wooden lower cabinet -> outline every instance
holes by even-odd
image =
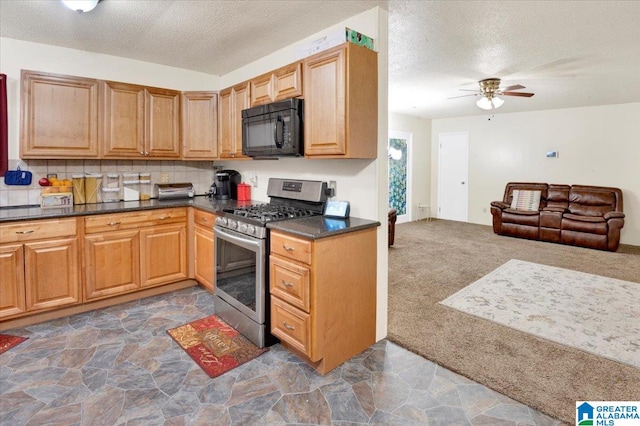
[[[271,231],[270,278],[271,310],[271,333],[281,339],[282,345],[311,364],[319,373],[325,374],[375,343],[376,317],[376,257],[377,247],[376,227],[363,230],[315,240],[308,240],[278,231]]]
[[[213,292],[215,288],[213,280],[214,254],[214,241],[213,230],[204,228],[200,226],[196,226],[194,230],[194,243],[195,273],[195,277],[197,281],[210,291]]]
[[[22,244],[16,245],[0,245],[0,318],[21,314],[26,311],[24,271],[24,248]]]
[[[25,260],[26,302],[27,311],[46,309],[72,304],[80,303],[79,278],[78,245],[77,237],[73,238],[30,243],[25,244]]]
[[[78,252],[78,239],[76,233],[76,219],[61,219],[59,220],[40,220],[11,223],[0,226],[0,268],[0,319],[81,303],[80,285],[80,267]]]
[[[143,288],[188,279],[187,258],[187,219],[186,208],[174,208],[91,216],[85,218],[85,276],[86,300],[98,299],[139,290]]]
[[[186,244],[186,223],[179,225],[167,225],[141,230],[140,235],[141,251],[140,251],[141,285],[143,287],[163,284],[188,278]]]
[[[105,297],[135,290],[140,287],[140,239],[138,230],[126,230],[94,235],[85,236],[85,284],[87,300]]]

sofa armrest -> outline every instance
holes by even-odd
[[[611,211],[613,212],[604,213],[606,214],[602,217],[606,220],[612,219],[615,218],[619,218],[623,219],[625,218],[625,214],[623,212],[615,211]]]
[[[500,201],[493,201],[492,203],[491,201],[491,206],[496,207],[500,209],[505,209],[510,207],[510,204]]]

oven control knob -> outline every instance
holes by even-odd
[[[226,222],[228,222],[228,227],[232,229],[237,229],[238,225],[237,221],[230,219]]]
[[[218,225],[226,226],[227,224],[227,219],[222,217],[217,217],[215,221]]]
[[[248,234],[253,235],[254,235],[256,230],[254,225],[248,225],[246,230]]]
[[[247,231],[247,224],[243,223],[239,223],[241,224],[238,224],[238,231],[242,233],[248,232]]]

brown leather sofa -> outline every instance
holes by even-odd
[[[498,234],[579,246],[603,250],[616,251],[619,245],[620,231],[624,225],[623,200],[622,192],[619,188],[578,185],[561,185],[541,183],[511,182],[506,185],[503,200],[491,202],[491,211],[493,218],[493,231]],[[512,208],[514,190],[527,191],[540,191],[540,202],[537,209],[522,209]]]

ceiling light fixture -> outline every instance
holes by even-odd
[[[504,100],[496,96],[491,95],[487,94],[477,101],[476,104],[480,109],[487,110],[498,109],[504,104]]]
[[[487,110],[496,109],[500,107],[504,104],[504,101],[496,95],[501,94],[499,87],[500,81],[499,79],[486,79],[479,82],[482,94],[482,98],[476,102],[476,105],[483,110]]]
[[[64,5],[70,9],[79,13],[88,12],[92,10],[96,7],[100,0],[61,0]]]

